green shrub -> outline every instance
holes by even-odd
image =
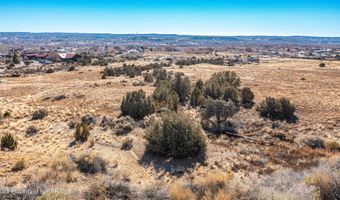
[[[287,99],[285,98],[276,99],[271,97],[267,97],[264,101],[263,100],[257,108],[257,111],[259,111],[261,116],[264,117],[269,118],[273,120],[290,120],[294,119],[295,106]]]
[[[195,107],[199,107],[203,106],[206,101],[206,99],[205,99],[202,91],[197,88],[194,88],[194,89],[191,95],[190,101],[190,105],[195,108]]]
[[[234,102],[229,100],[228,102],[227,102],[223,100],[215,100],[209,99],[206,103],[205,107],[202,111],[202,119],[210,123],[210,125],[204,127],[213,132],[216,133],[223,133],[230,130],[229,123],[227,119],[232,117],[238,112],[238,108],[239,107],[235,106]]]
[[[156,104],[157,108],[163,108],[165,107],[171,110],[177,110],[180,103],[179,100],[179,98],[176,92],[171,89],[171,84],[170,82],[166,80],[161,80],[163,81],[158,82],[156,89],[154,91],[153,96],[152,96]]]
[[[254,94],[249,87],[244,87],[243,89],[242,87],[241,94],[241,102],[243,106],[243,107],[247,108],[251,108],[254,104],[253,99],[254,101]]]
[[[153,83],[154,81],[154,79],[151,73],[146,73],[144,77],[144,81],[148,83]]]
[[[239,104],[239,93],[240,93],[238,89],[234,87],[229,87],[231,86],[227,87],[224,91],[223,98],[226,102],[230,100],[230,101],[234,102],[234,103],[237,107]]]
[[[135,119],[139,119],[138,120],[142,119],[146,116],[153,113],[155,108],[150,97],[146,97],[146,93],[142,90],[138,90],[130,93],[127,93],[126,97],[124,97],[121,105],[121,115],[124,116],[130,116]]]
[[[185,74],[182,73],[176,73],[171,85],[172,89],[172,90],[176,92],[179,98],[180,103],[183,104],[189,99],[191,89],[191,85],[189,77],[183,75]]]
[[[191,57],[193,58],[189,58],[177,61],[176,64],[177,65],[181,66],[179,67],[185,66],[194,65],[202,63],[206,63],[216,65],[224,65],[225,62],[224,57],[212,58],[201,58]]]
[[[74,134],[75,140],[76,141],[86,142],[87,141],[90,134],[89,126],[85,124],[77,124],[76,129]]]
[[[9,118],[11,116],[11,112],[10,111],[6,111],[3,115],[5,118]]]
[[[1,150],[5,150],[7,149],[13,151],[17,148],[17,141],[15,137],[11,134],[9,133],[7,133],[1,137]]]
[[[170,113],[162,117],[162,121],[155,121],[151,127],[147,131],[146,137],[147,141],[147,151],[157,155],[174,158],[183,158],[195,156],[201,153],[205,153],[206,145],[205,137],[199,127],[195,125],[195,123],[182,113]]]
[[[116,68],[109,67],[105,67],[103,71],[103,75],[106,76],[115,76],[117,77],[121,75],[125,75],[131,78],[136,77],[134,76],[140,75],[142,74],[142,70],[140,66],[130,65],[123,64],[123,66],[121,67],[114,67]]]
[[[203,106],[206,101],[206,100],[203,94],[203,82],[200,78],[196,83],[193,91],[190,98],[190,105],[195,108],[195,107],[202,106]]]
[[[155,77],[157,84],[159,81],[166,80],[168,78],[168,74],[166,70],[161,68],[156,68],[154,69],[153,70],[153,76]]]
[[[227,88],[233,88],[238,89],[240,86],[240,79],[236,73],[234,72],[229,71],[225,71],[225,72],[214,73],[209,80],[205,83],[203,88],[204,94],[204,95],[213,99],[222,99]]]

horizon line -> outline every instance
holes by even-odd
[[[48,31],[44,32],[20,31],[0,31],[0,33],[20,33],[41,34],[87,34],[116,35],[169,35],[184,36],[188,36],[209,37],[309,37],[330,38],[340,38],[340,36],[330,36],[310,35],[269,35],[265,34],[245,35],[221,35],[215,34],[217,35],[211,34],[187,34],[167,33],[119,33],[99,32],[61,32],[55,31],[57,32],[51,31],[53,32]]]

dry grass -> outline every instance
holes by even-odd
[[[176,183],[170,190],[170,196],[171,200],[194,200],[195,198],[195,196],[193,192],[188,188],[183,187],[183,184],[181,183]]]
[[[220,172],[212,172],[208,174],[203,178],[200,178],[188,184],[182,181],[180,181],[173,186],[170,191],[170,198],[173,200],[184,200],[188,199],[197,200],[203,199],[204,200],[226,200],[237,199],[239,194],[238,195],[235,189],[229,186],[233,177],[231,172],[224,173]]]
[[[142,88],[149,96],[155,88],[151,85],[133,87],[133,82],[143,81],[143,76],[130,79],[123,76],[101,79],[100,72],[103,68],[96,66],[92,66],[69,72],[61,71],[50,74],[41,74],[29,75],[16,78],[2,78],[0,86],[0,114],[11,109],[11,117],[3,118],[0,124],[0,134],[7,132],[13,133],[18,140],[18,150],[11,152],[1,152],[0,187],[5,185],[6,180],[16,180],[18,186],[24,187],[30,170],[41,168],[32,174],[39,181],[66,185],[72,187],[74,180],[81,186],[86,187],[90,182],[94,182],[97,176],[107,176],[111,178],[111,170],[118,168],[122,174],[129,174],[130,182],[142,186],[156,180],[163,182],[168,186],[178,178],[162,170],[176,167],[163,162],[159,165],[140,165],[139,160],[143,157],[145,148],[144,131],[137,127],[128,134],[134,142],[131,151],[120,150],[123,136],[116,136],[110,129],[104,130],[98,126],[94,126],[91,133],[89,144],[69,146],[73,139],[74,130],[70,130],[67,124],[70,120],[79,121],[82,116],[89,114],[99,118],[105,115],[114,119],[120,114],[120,105],[123,97],[126,93]],[[318,68],[319,61],[296,59],[270,59],[256,65],[247,65],[231,67],[203,64],[181,68],[174,66],[167,68],[168,71],[183,72],[191,78],[192,84],[198,79],[207,80],[213,73],[226,70],[234,71],[241,77],[242,87],[250,87],[255,95],[255,103],[262,101],[266,96],[281,97],[286,97],[292,101],[297,108],[296,113],[299,118],[299,124],[290,124],[278,122],[279,126],[275,129],[271,128],[273,123],[259,117],[254,109],[242,110],[234,116],[233,120],[238,126],[239,133],[257,139],[253,140],[229,137],[224,137],[213,139],[209,138],[207,146],[207,159],[204,165],[196,166],[184,173],[199,179],[212,170],[221,171],[228,169],[233,169],[234,174],[245,176],[257,175],[262,170],[269,173],[282,168],[292,168],[296,170],[303,170],[317,165],[323,159],[339,153],[338,147],[335,142],[339,140],[340,125],[340,100],[337,96],[340,92],[340,61],[331,61],[326,63],[327,67],[323,69]],[[61,151],[67,155],[80,155],[89,151],[98,152],[108,163],[108,169],[109,173],[78,179],[79,174],[73,162],[65,157],[59,163],[55,153]],[[317,136],[325,140],[325,149],[313,149],[301,146],[295,139],[302,135],[311,136]],[[12,166],[22,157],[29,158],[29,168],[15,173],[11,172]],[[158,56],[165,56],[169,54],[153,52],[146,56],[145,60],[132,61],[128,64],[143,64],[151,62]],[[31,114],[39,108],[45,108],[49,114],[42,120],[31,121]],[[25,137],[25,131],[31,124],[39,128],[39,133],[33,137]],[[233,198],[222,196],[231,194],[221,190],[213,194],[206,194],[207,198],[213,196],[217,199],[222,198]],[[182,108],[185,112],[197,119],[198,111]],[[53,97],[62,94],[68,97],[54,102]],[[177,52],[173,55],[191,57],[192,55]],[[121,63],[114,63],[112,67],[121,66]],[[179,193],[185,195],[189,190]],[[267,126],[267,131],[260,130]],[[47,97],[51,99],[43,100]]]
[[[13,171],[15,172],[25,170],[23,169],[27,168],[27,163],[25,159],[23,158],[22,158],[16,162],[15,163],[12,168],[12,172]]]
[[[326,140],[324,146],[325,144],[325,149],[328,149],[326,150],[337,152],[335,151],[340,151],[340,143],[336,141],[332,140]]]
[[[74,182],[78,180],[79,174],[76,167],[76,164],[72,161],[66,155],[60,154],[58,155],[52,159],[48,165],[49,166],[38,170],[36,174],[36,178],[38,182],[52,183],[65,182]]]
[[[325,171],[319,171],[309,177],[306,178],[306,183],[315,186],[318,190],[318,197],[323,200],[330,200],[339,199],[340,197],[340,175],[339,171],[338,174],[323,172]]]
[[[37,200],[76,200],[76,198],[75,198],[70,195],[58,192],[49,192],[45,193],[41,196],[38,197]]]

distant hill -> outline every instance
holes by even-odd
[[[254,44],[274,44],[319,45],[340,45],[340,37],[323,37],[301,36],[199,36],[187,35],[165,34],[105,34],[83,33],[40,33],[18,32],[0,32],[0,42],[6,44],[19,44],[32,43],[37,45],[48,42],[61,43],[65,42],[70,43],[95,44],[103,44],[103,43],[131,45],[143,44],[156,45],[165,45],[188,46],[220,46],[231,45]]]

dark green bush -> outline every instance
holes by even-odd
[[[240,79],[236,73],[234,72],[229,71],[225,71],[225,72],[214,73],[209,80],[205,83],[203,88],[204,94],[204,95],[213,99],[222,99],[227,88],[233,88],[238,89],[240,86]]]
[[[206,101],[206,100],[203,94],[203,81],[199,79],[196,83],[193,91],[190,98],[190,105],[195,108],[195,107],[202,106],[203,106]]]
[[[247,108],[251,108],[254,104],[253,99],[254,101],[254,94],[249,87],[244,87],[243,89],[242,87],[241,94],[241,102],[243,106],[243,107]]]
[[[128,93],[127,94],[125,98],[124,96],[121,106],[121,115],[124,116],[130,116],[135,119],[139,119],[138,120],[142,119],[146,116],[153,113],[155,109],[153,104],[151,98],[146,96],[145,92],[143,90],[140,90]]]
[[[168,74],[166,70],[161,68],[157,68],[153,70],[153,76],[155,77],[157,84],[159,81],[166,80],[167,80],[169,75]]]
[[[203,134],[200,128],[192,121],[188,117],[181,113],[170,113],[162,117],[162,121],[155,121],[151,127],[147,131],[146,137],[147,141],[147,151],[157,155],[174,158],[183,158],[196,156],[200,154],[205,152],[206,146],[205,136]]]
[[[230,101],[234,102],[235,105],[238,106],[240,101],[239,100],[240,96],[239,98],[239,93],[240,93],[238,89],[234,87],[227,87],[224,91],[223,98],[226,102],[230,100]]]
[[[257,111],[259,111],[261,116],[264,117],[269,118],[273,120],[290,120],[294,119],[295,106],[287,99],[283,97],[284,98],[276,99],[271,97],[267,97],[264,101],[263,100],[257,108]]]
[[[11,116],[11,112],[10,111],[6,111],[3,115],[3,117],[8,118]]]
[[[75,140],[76,141],[86,142],[87,141],[90,134],[89,126],[85,124],[77,124],[76,129],[74,134]]]
[[[166,78],[166,71],[162,69],[162,67],[166,67],[170,65],[169,63],[151,63],[143,66],[137,65],[132,64],[132,65],[123,64],[123,66],[121,67],[114,67],[116,68],[109,67],[105,67],[103,71],[103,75],[104,77],[109,76],[115,76],[126,75],[130,77],[130,78],[141,75],[142,73],[142,71],[147,71],[153,69],[154,69],[154,75],[156,78],[157,79],[161,79],[161,76]],[[155,71],[156,73],[161,72],[155,76],[155,75]],[[164,73],[165,71],[165,75]]]
[[[220,58],[209,58],[211,59],[205,58],[201,58],[201,59],[194,57],[190,58],[177,61],[176,64],[177,65],[182,66],[197,65],[195,64],[205,63],[217,65],[224,65],[225,61],[224,62],[224,58],[218,57]]]
[[[191,89],[191,85],[189,77],[183,75],[185,74],[181,73],[176,73],[174,78],[172,81],[172,90],[176,92],[179,98],[180,103],[183,104],[188,100],[190,95]]]
[[[223,100],[215,100],[209,99],[206,103],[205,107],[202,111],[202,115],[203,123],[209,123],[209,125],[206,125],[205,128],[212,132],[217,133],[223,133],[230,130],[230,124],[227,120],[227,119],[232,117],[238,112],[238,108],[239,107],[235,106],[234,102],[230,100],[227,102]]]
[[[1,150],[5,150],[7,149],[13,151],[17,148],[17,141],[15,137],[11,134],[9,133],[4,134],[1,138]]]
[[[167,108],[171,110],[177,110],[180,103],[179,100],[179,98],[176,92],[172,90],[170,81],[165,80],[161,80],[163,81],[158,82],[156,89],[155,89],[153,94],[153,98],[156,104],[157,108]]]

